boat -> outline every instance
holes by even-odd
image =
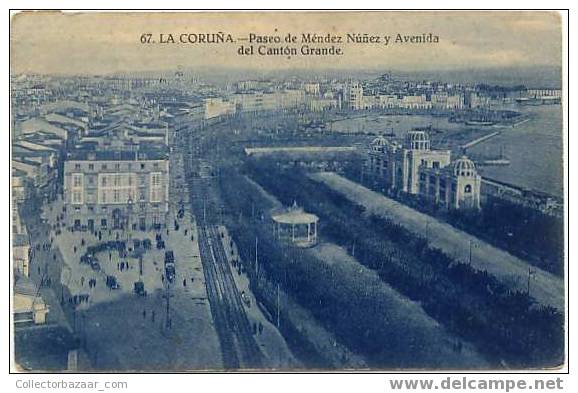
[[[479,162],[478,161],[478,165],[483,166],[505,166],[510,165],[510,160],[505,158],[501,158],[499,159],[494,159],[486,160]]]
[[[541,97],[524,97],[516,98],[516,102],[519,104],[524,105],[540,105],[555,104],[559,104],[561,103],[561,99],[560,97],[550,96],[543,96]]]
[[[471,126],[491,126],[495,124],[495,123],[491,121],[479,120],[469,120],[465,122],[466,125]]]

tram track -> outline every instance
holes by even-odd
[[[263,366],[263,356],[256,341],[239,292],[235,283],[232,270],[228,261],[216,221],[214,196],[211,192],[212,178],[188,178],[191,200],[191,207],[197,219],[199,249],[204,271],[208,297],[215,326],[220,341],[224,367],[228,369],[249,368],[258,368]]]

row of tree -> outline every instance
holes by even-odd
[[[537,210],[502,200],[491,198],[484,201],[483,208],[478,211],[469,211],[440,209],[438,205],[414,195],[399,193],[388,193],[389,196],[415,209],[437,217],[464,231],[482,239],[523,259],[535,266],[562,277],[564,273],[564,224],[562,218],[545,214]],[[350,166],[345,169],[345,176],[354,181],[359,181],[361,173]],[[365,178],[367,185],[375,190],[379,190],[382,186]]]
[[[401,293],[421,303],[426,312],[456,334],[473,343],[497,366],[504,363],[515,367],[546,366],[558,365],[562,360],[564,348],[563,315],[554,309],[537,305],[528,294],[511,290],[484,271],[477,270],[466,264],[460,263],[438,250],[429,247],[426,240],[411,233],[395,223],[378,217],[366,217],[362,208],[326,186],[315,182],[296,170],[286,171],[276,167],[274,162],[262,159],[248,162],[244,169],[249,176],[286,205],[290,205],[294,200],[320,217],[320,233],[330,240],[351,250],[359,262],[377,272],[381,278]],[[361,353],[372,356],[376,362],[383,361],[382,353],[376,353],[375,341],[379,324],[367,310],[350,297],[346,306],[333,288],[326,288],[317,279],[326,282],[322,274],[310,269],[323,269],[317,264],[312,265],[303,254],[290,260],[272,239],[270,249],[265,252],[270,269],[284,260],[283,275],[292,278],[284,284],[323,321],[329,324],[348,345]],[[235,206],[244,216],[250,216],[250,205],[256,203],[254,190],[242,206]],[[377,324],[366,331],[375,331],[368,337],[363,331],[351,338],[352,325],[369,326],[369,322]],[[360,312],[355,319],[340,320],[346,309],[348,313]],[[256,230],[245,220],[245,234]],[[301,299],[304,293],[316,300],[307,304],[307,299]],[[266,225],[261,222],[257,226],[262,233]],[[237,190],[236,201],[243,201]],[[325,289],[325,293],[317,293],[320,287]]]

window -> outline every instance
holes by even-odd
[[[78,164],[75,164],[75,170],[79,171],[81,168],[80,164],[76,163]]]
[[[150,202],[161,202],[163,193],[162,192],[163,185],[162,184],[162,172],[154,172],[150,174]]]
[[[102,164],[101,167],[102,170],[107,170],[107,164]]]
[[[152,187],[156,187],[160,186],[161,180],[161,173],[151,173],[151,185]]]
[[[468,184],[468,186],[467,184],[464,188],[464,193],[468,194],[472,192],[472,186]]]
[[[142,163],[140,164],[140,168],[144,170],[145,169],[145,165],[146,164]]]
[[[72,194],[72,203],[75,204],[81,204],[83,203],[82,196],[82,192],[80,191],[75,190]]]
[[[121,164],[117,163],[115,165],[115,170],[118,170],[116,171],[120,170],[120,165]]]
[[[153,188],[152,190],[151,188],[151,198],[150,196],[151,202],[156,202],[160,201],[160,193],[158,189]]]
[[[89,164],[88,166],[89,170],[94,170],[94,164]]]
[[[432,163],[434,169],[439,169],[440,167],[440,162],[438,161],[434,161],[433,164]]]
[[[82,181],[83,175],[81,174],[73,174],[73,188],[82,187]]]

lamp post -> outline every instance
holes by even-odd
[[[132,197],[130,194],[129,197],[127,201],[127,231],[128,229],[127,235],[129,240],[131,237],[131,226],[132,224],[131,219],[133,208],[133,202]]]
[[[469,257],[468,261],[470,266],[472,262],[472,248],[476,248],[479,246],[476,243],[475,244],[471,238],[469,241]]]

